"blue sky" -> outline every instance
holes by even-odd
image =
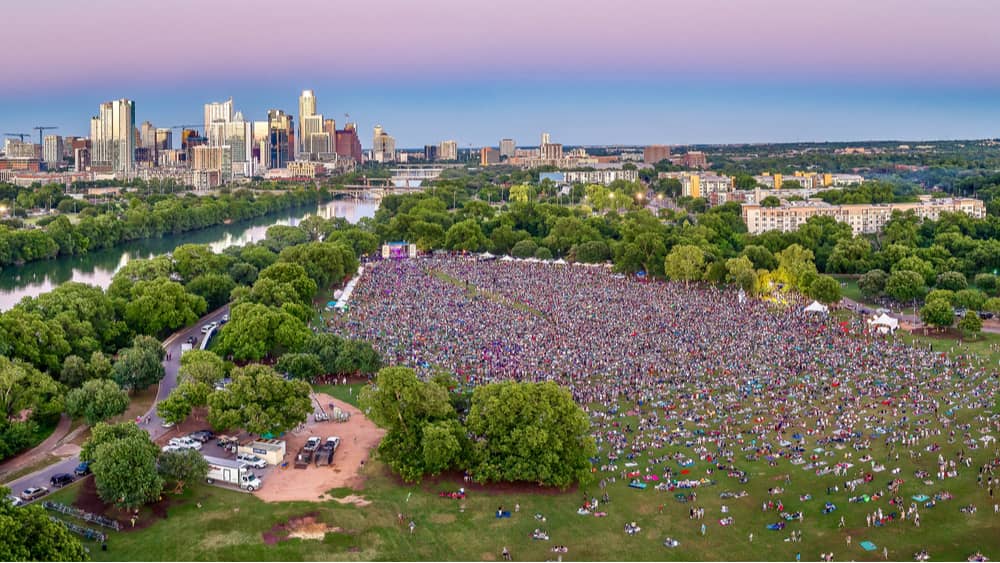
[[[4,60],[7,81],[0,90],[0,132],[30,131],[34,125],[58,125],[60,135],[84,134],[100,102],[121,97],[136,99],[137,121],[151,120],[157,126],[202,122],[202,104],[231,96],[249,119],[263,119],[268,107],[295,113],[300,90],[315,89],[321,112],[342,122],[345,111],[359,124],[363,145],[370,145],[372,125],[380,123],[406,148],[455,138],[462,146],[494,144],[503,136],[530,146],[544,130],[564,144],[668,144],[826,140],[977,138],[1000,136],[1000,36],[994,28],[1000,17],[1000,3],[977,0],[841,0],[831,3],[771,0],[619,0],[612,11],[600,0],[514,0],[473,4],[460,0],[385,0],[375,3],[292,0],[278,4],[265,0],[173,0],[169,2],[34,0],[5,7],[5,44],[20,51]],[[296,23],[299,16],[318,22],[315,33]]]

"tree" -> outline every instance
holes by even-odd
[[[211,273],[206,273],[193,278],[187,285],[186,290],[190,293],[204,299],[207,305],[207,310],[214,310],[224,305],[228,302],[232,290],[236,287],[236,283],[229,274]]]
[[[91,428],[90,438],[81,445],[79,457],[81,461],[93,462],[96,458],[96,451],[98,447],[104,444],[131,438],[146,439],[145,447],[149,448],[152,455],[156,456],[159,452],[159,448],[149,438],[149,434],[133,422],[129,421],[116,424],[110,424],[103,422],[99,422]]]
[[[301,352],[316,355],[320,361],[324,373],[337,373],[337,361],[344,342],[340,337],[333,333],[321,332],[310,335],[307,339],[305,343],[300,349]]]
[[[533,256],[537,248],[537,244],[531,239],[525,239],[514,244],[511,250],[511,255],[518,258],[528,258]]]
[[[64,358],[62,369],[59,375],[59,382],[71,389],[79,387],[90,378],[90,371],[86,361],[80,357],[75,355],[71,355]]]
[[[886,280],[885,292],[888,296],[900,302],[912,301],[920,297],[924,292],[924,277],[920,274],[916,272],[905,270],[893,271]]]
[[[425,424],[422,429],[422,437],[421,441],[424,470],[427,474],[434,476],[459,465],[463,461],[463,457],[468,448],[468,440],[465,436],[465,431],[459,421],[451,419]]]
[[[957,291],[967,289],[968,287],[966,276],[960,272],[952,271],[946,271],[938,275],[936,281],[936,287],[942,289]]]
[[[34,418],[57,414],[62,410],[61,387],[48,375],[41,372],[25,362],[0,356],[0,419],[5,420],[19,419],[24,411],[29,411]]]
[[[611,258],[611,252],[606,242],[598,240],[593,240],[580,243],[572,247],[570,251],[570,255],[573,261],[583,263],[598,263],[606,261]]]
[[[916,256],[909,256],[900,260],[893,265],[891,269],[892,272],[901,271],[914,271],[921,275],[925,284],[932,284],[935,280],[935,271],[934,267],[931,263]]]
[[[477,252],[486,245],[487,240],[478,221],[470,218],[453,224],[446,232],[445,239],[445,244],[448,249]]]
[[[994,297],[986,300],[983,306],[983,310],[996,314],[1000,314],[1000,297]]]
[[[596,448],[590,435],[590,422],[588,416],[573,400],[568,390],[553,382],[537,383],[506,382],[478,387],[473,393],[472,406],[466,421],[467,429],[473,437],[472,475],[478,482],[516,482],[523,481],[564,488],[588,476],[591,465],[588,459],[596,454]]]
[[[535,251],[533,257],[539,260],[550,260],[554,257],[552,251],[548,248],[543,246],[539,246]]]
[[[186,352],[181,356],[178,374],[178,381],[182,383],[187,382],[195,382],[202,383],[210,387],[217,385],[226,375],[226,364],[218,355],[213,352],[205,350],[191,350]]]
[[[726,276],[727,281],[734,284],[750,294],[756,293],[758,284],[758,276],[753,264],[747,256],[740,256],[742,257],[729,259],[725,262]]]
[[[148,434],[144,432],[142,437],[135,436],[114,440],[101,444],[94,450],[91,468],[94,475],[98,496],[107,503],[112,503],[125,508],[135,508],[158,499],[162,491],[163,480],[158,474],[156,465],[158,453]]]
[[[160,454],[157,465],[157,469],[161,477],[167,481],[175,482],[175,493],[181,493],[186,483],[201,481],[206,478],[209,470],[208,462],[198,451],[191,449],[184,449],[180,451],[164,452]]]
[[[950,304],[940,299],[935,299],[925,304],[919,311],[921,321],[926,324],[940,328],[950,327],[954,321],[954,312]]]
[[[529,235],[523,231],[515,231],[510,225],[504,224],[492,230],[490,235],[491,247],[493,252],[499,254],[508,254],[515,244],[526,238]]]
[[[982,321],[976,312],[971,310],[966,312],[966,313],[958,323],[958,328],[966,335],[973,338],[977,336],[982,329]]]
[[[140,390],[158,382],[166,375],[162,361],[162,348],[157,345],[158,352],[153,348],[134,345],[133,346],[119,351],[118,358],[112,366],[112,376],[115,382],[122,388],[128,390]]]
[[[950,290],[940,289],[935,289],[929,292],[928,292],[924,299],[926,303],[936,300],[942,300],[950,305],[952,304],[954,297],[954,292]]]
[[[871,243],[866,239],[859,237],[839,239],[834,246],[826,263],[828,272],[849,273],[858,273],[867,271],[872,251]]]
[[[231,375],[232,383],[223,390],[213,392],[208,398],[209,411],[208,421],[215,429],[242,428],[249,432],[261,435],[267,434],[276,435],[289,430],[306,421],[313,408],[309,384],[298,380],[287,381],[277,375],[273,369],[267,366],[252,364],[241,368],[235,368]]]
[[[530,198],[531,190],[530,186],[523,184],[510,186],[508,200],[514,203],[527,204]]]
[[[840,283],[835,279],[829,276],[824,275],[820,275],[811,283],[807,291],[807,295],[811,298],[824,304],[830,305],[841,301],[841,290]]]
[[[276,371],[294,378],[309,381],[316,376],[324,373],[323,366],[318,355],[306,353],[286,353],[279,358],[275,366]]]
[[[40,369],[55,373],[60,372],[60,363],[72,350],[62,327],[57,321],[44,319],[40,314],[15,307],[0,316],[0,335],[5,335],[0,340],[0,354],[21,359]]]
[[[767,270],[772,270],[776,268],[778,264],[777,260],[769,249],[763,246],[757,245],[748,245],[743,250],[743,255],[750,259],[756,270],[764,269]]]
[[[792,244],[777,254],[779,268],[786,272],[792,285],[801,292],[805,293],[817,274],[817,270],[814,260],[814,255],[812,251],[798,244]]]
[[[774,196],[769,195],[763,198],[760,203],[761,206],[767,208],[771,208],[780,207],[781,203],[780,199]]]
[[[132,286],[130,299],[125,306],[124,317],[129,327],[141,334],[159,334],[192,324],[206,311],[207,305],[204,298],[187,293],[183,286],[166,278],[158,278],[151,281],[140,281]]]
[[[308,242],[309,236],[305,231],[296,227],[281,225],[275,225],[268,228],[266,232],[266,239],[261,243],[274,252],[279,252],[286,247],[298,245]]]
[[[285,248],[279,255],[279,262],[285,262],[299,265],[304,269],[309,278],[313,280],[318,288],[328,288],[335,282],[339,282],[345,278],[346,274],[354,271],[358,265],[353,249],[345,245],[326,242],[311,242],[304,244]]]
[[[874,269],[861,276],[858,280],[857,284],[860,291],[863,296],[870,298],[878,297],[882,295],[885,290],[886,285],[889,275],[884,271],[880,269]]]
[[[309,305],[319,286],[309,276],[305,269],[301,265],[285,262],[278,262],[260,271],[253,288],[252,296],[256,296],[262,283],[270,281],[278,288],[287,287],[292,293],[299,303]],[[254,300],[267,304],[280,305],[280,303],[271,303],[255,298]]]
[[[989,294],[995,292],[998,287],[998,277],[990,273],[980,273],[975,276],[974,281],[975,285],[981,290]]]
[[[986,301],[986,296],[983,292],[976,289],[963,289],[956,292],[952,300],[952,304],[957,307],[963,308],[973,312],[981,310]]]
[[[360,340],[346,340],[341,347],[335,366],[335,373],[356,373],[369,374],[377,372],[382,366],[381,356],[372,346],[369,342]]]
[[[234,360],[259,360],[267,356],[287,350],[298,350],[304,345],[312,333],[302,320],[284,310],[253,303],[243,303],[231,308],[231,321],[223,325],[217,345],[219,352],[224,355],[231,355]]]
[[[684,281],[686,286],[691,281],[697,281],[701,279],[705,268],[705,259],[703,251],[699,247],[692,245],[676,245],[665,258],[664,270],[669,279]]]
[[[208,397],[214,389],[201,381],[186,380],[173,389],[166,399],[157,403],[157,414],[166,421],[178,424],[184,421],[191,413],[194,408],[206,406],[208,402]]]
[[[82,544],[62,523],[51,520],[46,510],[38,503],[25,506],[15,507],[10,500],[11,490],[5,487],[0,487],[0,560],[7,561],[87,561],[89,557]]]
[[[82,387],[69,392],[66,398],[66,410],[72,417],[83,417],[87,424],[92,426],[99,422],[121,414],[128,408],[129,400],[128,394],[113,381],[105,379],[93,379],[84,383]]]
[[[226,271],[233,259],[225,254],[215,254],[208,245],[185,244],[177,247],[171,253],[174,263],[174,269],[184,281],[191,282],[197,277],[209,274],[218,274]]]

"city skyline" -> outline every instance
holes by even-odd
[[[1000,14],[1000,6],[963,0],[951,3],[886,1],[874,5],[856,0],[818,6],[785,0],[732,3],[627,1],[616,6],[615,21],[595,3],[554,0],[538,7],[524,0],[473,9],[452,0],[335,6],[312,0],[294,1],[295,11],[331,21],[331,33],[304,34],[262,51],[244,37],[265,37],[270,30],[264,2],[223,0],[206,4],[188,0],[127,10],[122,0],[102,0],[84,5],[58,0],[11,6],[9,41],[31,47],[31,57],[10,57],[7,72],[19,78],[0,93],[0,125],[4,132],[28,131],[35,125],[59,125],[58,135],[85,135],[92,108],[105,101],[122,98],[136,100],[136,120],[163,126],[200,121],[203,104],[232,97],[249,120],[261,120],[272,107],[296,116],[300,91],[314,89],[324,115],[342,122],[346,112],[364,133],[378,123],[392,131],[400,147],[415,148],[453,138],[462,146],[497,146],[500,138],[535,139],[543,129],[565,144],[668,144],[902,139],[907,140],[996,137],[1000,128],[1000,63],[980,55],[1000,51],[1000,40],[988,27]],[[72,49],[88,56],[66,57],[64,44],[39,41],[33,21],[44,19],[48,34],[70,38]],[[106,33],[88,34],[99,22]],[[213,36],[213,42],[179,40]],[[196,3],[201,18],[188,17]]]

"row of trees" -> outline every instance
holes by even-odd
[[[47,259],[59,256],[71,256],[108,248],[129,241],[181,233],[218,225],[231,221],[241,221],[292,207],[313,203],[324,194],[299,189],[275,194],[265,193],[259,194],[246,190],[210,197],[201,197],[190,194],[183,196],[168,194],[143,196],[139,193],[130,193],[105,206],[103,212],[92,206],[80,204],[75,200],[59,193],[60,204],[54,206],[66,214],[82,208],[78,222],[74,223],[66,215],[50,216],[38,222],[40,229],[14,224],[0,224],[0,266]],[[17,199],[30,199],[22,193]]]
[[[567,390],[554,383],[500,383],[477,387],[472,393],[470,407],[464,421],[456,407],[465,404],[468,398],[452,390],[456,384],[447,376],[438,376],[424,383],[410,368],[390,367],[380,370],[373,384],[362,391],[361,404],[367,415],[387,432],[379,447],[379,457],[408,482],[416,482],[426,475],[436,475],[448,470],[467,470],[477,482],[529,482],[547,486],[566,487],[587,477],[590,470],[589,458],[596,454],[596,448],[589,434],[589,419]]]

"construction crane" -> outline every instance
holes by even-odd
[[[21,143],[22,142],[23,143],[25,137],[30,137],[31,133],[5,133],[6,136],[13,137],[18,137]]]
[[[43,130],[59,129],[55,126],[37,126],[32,128],[38,131],[39,142],[39,146],[43,146]]]

